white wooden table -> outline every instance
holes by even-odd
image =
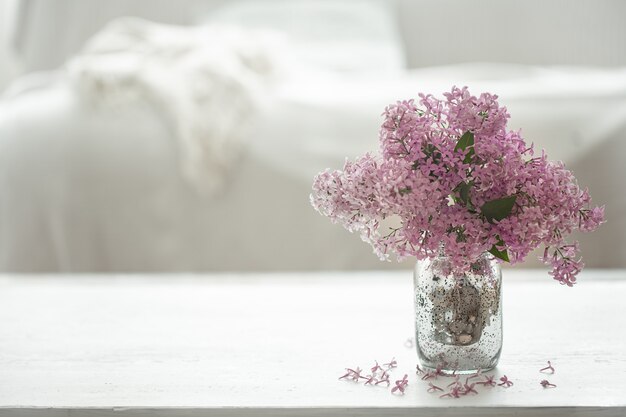
[[[626,271],[584,271],[576,288],[565,288],[550,280],[545,271],[505,271],[504,324],[504,351],[495,375],[507,375],[516,384],[508,389],[498,387],[481,389],[479,394],[450,400],[426,392],[427,385],[415,375],[416,352],[404,344],[413,334],[412,273],[335,273],[266,275],[72,276],[0,276],[0,416],[287,416],[339,415],[360,416],[498,416],[513,415],[586,416],[595,412],[603,416],[626,416]],[[346,366],[369,368],[375,359],[385,363],[394,356],[399,363],[392,380],[409,373],[409,387],[405,396],[390,395],[389,389],[337,380]],[[544,375],[537,371],[550,359],[557,369],[555,375]],[[559,387],[544,390],[538,382],[546,378]]]

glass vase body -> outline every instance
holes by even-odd
[[[469,374],[480,370],[485,371],[495,367],[499,359],[502,346],[502,316],[501,273],[500,266],[490,254],[484,254],[463,274],[453,273],[451,260],[445,255],[417,262],[414,270],[416,344],[419,361],[423,367],[432,370],[436,369],[446,374]]]

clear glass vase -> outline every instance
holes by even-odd
[[[498,362],[502,346],[502,320],[501,273],[500,266],[491,255],[486,253],[471,266],[470,270],[463,274],[453,274],[450,259],[444,256],[417,262],[414,275],[416,322],[416,344],[419,361],[424,368],[437,369],[446,374],[458,373],[465,374],[494,368]]]

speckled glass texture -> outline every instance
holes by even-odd
[[[448,258],[444,256],[417,262],[414,273],[415,304],[416,344],[419,361],[424,368],[438,369],[447,374],[457,373],[465,374],[494,368],[499,360],[502,346],[502,316],[501,273],[500,266],[491,255],[485,254],[471,266],[470,270],[460,276],[451,273],[452,267]]]

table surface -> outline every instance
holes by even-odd
[[[415,374],[416,352],[405,343],[414,333],[413,293],[411,272],[297,273],[283,274],[0,276],[0,416],[188,416],[375,415],[379,416],[428,415],[474,416],[531,415],[626,415],[626,332],[623,325],[626,308],[626,270],[583,271],[575,288],[561,287],[542,270],[508,270],[504,272],[504,348],[495,376],[507,375],[516,385],[481,389],[479,394],[450,399],[426,392],[427,384]],[[395,357],[398,363],[391,380],[409,375],[409,385],[405,395],[391,395],[389,388],[337,380],[346,367],[370,368],[375,361],[386,362]],[[553,376],[537,372],[550,359],[557,370]],[[547,378],[558,387],[545,390],[538,382]],[[440,378],[435,384],[446,385],[451,380]]]

